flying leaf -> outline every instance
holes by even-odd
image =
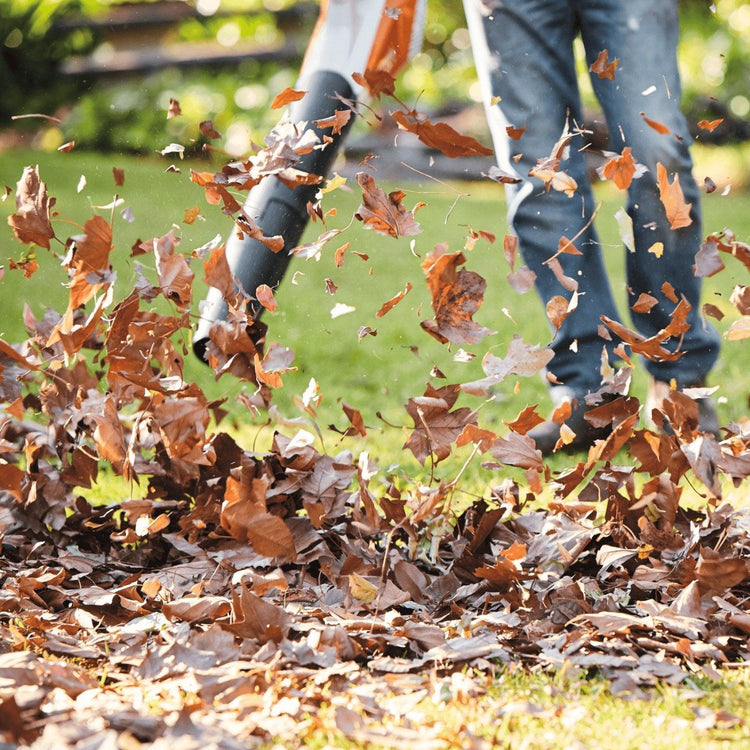
[[[631,185],[633,178],[636,173],[636,165],[632,155],[632,149],[629,147],[625,147],[620,155],[616,155],[608,160],[601,169],[601,173],[604,179],[612,180],[620,190],[627,190]]]
[[[395,94],[395,79],[388,71],[379,69],[367,68],[363,74],[357,73],[352,74],[353,80],[367,90],[368,94],[374,98],[379,99],[382,93],[392,96]]]
[[[520,413],[514,421],[508,422],[504,420],[505,424],[514,432],[524,435],[530,430],[545,421],[538,413],[535,406],[526,406]]]
[[[714,120],[710,121],[704,119],[698,122],[698,127],[702,129],[710,132],[716,129],[724,120],[724,118]]]
[[[384,303],[376,313],[376,317],[381,318],[389,312],[394,307],[411,291],[412,287],[411,283],[407,282],[405,289]]]
[[[645,293],[641,293],[635,303],[630,308],[636,313],[648,313],[652,308],[658,304],[658,300],[650,294]]]
[[[554,355],[552,349],[542,349],[537,346],[527,344],[516,334],[508,347],[506,358],[497,357],[490,352],[485,353],[482,363],[482,368],[486,375],[483,379],[461,384],[461,390],[474,395],[483,396],[487,394],[489,389],[503,381],[507,376],[514,374],[523,377],[529,377],[536,374],[547,365]]]
[[[221,135],[215,128],[213,124],[212,120],[204,120],[199,123],[199,130],[204,137],[208,139],[217,139],[221,137]]]
[[[476,413],[467,407],[451,410],[459,394],[459,386],[448,385],[436,390],[429,383],[423,396],[410,399],[405,407],[407,412],[414,422],[414,429],[403,447],[410,450],[423,465],[429,456],[433,455],[438,462],[448,457],[451,452],[451,444],[459,437],[467,424],[476,424]]]
[[[730,301],[742,315],[750,315],[750,286],[736,285],[734,288],[730,297]]]
[[[459,267],[465,263],[465,257],[462,252],[442,253],[436,250],[425,258],[422,265],[431,295],[435,319],[422,322],[422,328],[443,343],[448,341],[458,344],[477,343],[493,331],[473,321],[472,317],[483,303],[486,281],[478,274]]]
[[[684,199],[684,195],[679,180],[679,175],[675,175],[674,182],[669,183],[666,167],[657,161],[657,182],[661,201],[664,206],[667,218],[672,229],[677,229],[691,225],[693,220],[690,215],[692,204],[687,204]]]
[[[742,317],[732,323],[729,330],[725,334],[725,338],[729,341],[736,341],[743,340],[750,337],[750,315],[743,315]]]
[[[526,126],[516,127],[510,125],[506,127],[506,132],[509,138],[513,140],[520,140],[526,130]]]
[[[342,110],[336,110],[334,114],[330,117],[313,121],[313,124],[320,129],[326,129],[330,128],[333,135],[341,134],[343,130],[350,121],[353,113],[349,108]]]
[[[694,275],[700,278],[711,277],[725,268],[719,252],[718,242],[713,238],[709,236],[701,245],[695,256],[695,263],[693,267],[693,271]]]
[[[271,313],[275,312],[278,306],[278,304],[275,298],[271,287],[266,284],[261,284],[256,288],[255,293],[256,298],[267,311]]]
[[[182,112],[179,101],[170,97],[167,112],[167,120],[182,114]]]
[[[615,72],[619,64],[619,58],[615,58],[610,62],[608,50],[606,49],[600,51],[595,61],[589,66],[589,71],[596,74],[601,79],[615,80]]]
[[[662,123],[658,121],[651,119],[646,116],[644,112],[640,112],[641,116],[646,124],[658,133],[664,135],[669,134],[672,132],[670,128]]]
[[[540,471],[543,470],[542,454],[536,447],[534,440],[528,436],[511,431],[507,436],[498,438],[493,445],[491,450],[493,456],[503,463],[513,466]]]
[[[46,185],[41,181],[37,167],[26,166],[21,178],[17,184],[16,197],[17,212],[8,217],[8,222],[17,238],[20,242],[28,244],[32,243],[50,250],[50,240],[55,237],[50,218],[50,209],[55,200],[48,197]]]
[[[421,228],[414,218],[415,212],[425,204],[418,203],[410,212],[401,203],[406,194],[402,191],[393,191],[387,195],[376,184],[374,178],[366,173],[361,172],[356,175],[359,184],[363,191],[363,202],[358,209],[355,215],[357,219],[363,222],[364,226],[378,233],[394,237],[415,235],[421,233]]]
[[[301,100],[306,95],[306,91],[295,90],[289,87],[288,87],[278,94],[277,94],[270,106],[271,109],[279,109],[292,102]]]
[[[494,152],[480,143],[474,138],[460,134],[448,124],[443,122],[433,123],[415,111],[397,110],[391,114],[399,127],[414,134],[426,145],[439,151],[450,158],[455,158],[467,156],[491,156]]]

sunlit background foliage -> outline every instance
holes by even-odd
[[[0,102],[0,129],[8,127],[11,115],[39,112],[61,116],[61,125],[45,129],[36,145],[52,149],[74,137],[79,147],[138,153],[151,152],[163,146],[165,136],[186,143],[197,137],[197,123],[213,118],[229,152],[244,153],[251,139],[259,141],[278,117],[268,106],[275,93],[294,83],[299,57],[316,14],[315,3],[296,3],[291,0],[194,0],[199,16],[181,21],[171,33],[170,42],[210,44],[231,50],[250,41],[261,47],[283,47],[285,42],[294,41],[298,55],[280,62],[248,59],[229,65],[206,67],[171,67],[136,78],[112,79],[58,74],[61,63],[72,56],[92,55],[101,60],[113,51],[98,29],[70,23],[70,18],[97,18],[121,2],[115,0],[0,0],[0,78],[5,86]],[[727,136],[735,141],[749,138],[750,97],[746,84],[750,67],[750,6],[741,0],[682,0],[683,31],[679,58],[684,76],[684,104],[692,120],[705,116],[728,118]],[[423,47],[399,82],[405,99],[433,112],[451,112],[476,103],[480,97],[461,3],[454,0],[430,0]],[[294,7],[306,11],[299,27],[286,33],[278,28],[274,13]],[[184,116],[164,123],[164,114],[170,98],[179,99]],[[595,108],[583,62],[579,70],[586,106]]]

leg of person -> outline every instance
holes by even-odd
[[[304,98],[290,105],[289,118],[295,124],[301,122],[317,136],[319,145],[288,164],[301,172],[326,178],[350,125],[337,130],[314,124],[332,117],[360,94],[362,89],[352,76],[372,68],[396,75],[420,46],[425,12],[425,0],[389,0],[386,7],[386,0],[324,0],[318,20],[305,55],[296,88],[307,91]],[[259,285],[278,286],[285,272],[290,256],[309,220],[307,204],[315,199],[319,185],[305,183],[292,188],[274,175],[269,175],[252,188],[243,207],[244,214],[268,237],[280,236],[284,242],[283,251],[275,252],[241,226],[236,226],[226,245],[226,257],[238,293],[247,299],[247,332],[251,339],[263,335],[263,327],[256,324],[264,308],[254,297]],[[212,287],[200,308],[200,316],[192,347],[200,359],[210,363],[213,351],[221,348],[216,342],[229,314],[229,306],[221,290]]]
[[[536,275],[535,285],[545,306],[555,296],[571,299],[570,284],[563,285],[547,263],[557,253],[560,239],[577,237],[574,244],[581,254],[562,254],[558,257],[565,276],[577,283],[578,304],[557,329],[551,346],[555,353],[548,369],[561,384],[550,388],[554,404],[575,399],[577,407],[568,423],[577,436],[570,447],[580,448],[601,435],[583,420],[583,396],[601,385],[600,365],[603,347],[609,346],[599,335],[600,315],[618,318],[606,273],[598,238],[591,221],[594,213],[594,202],[581,149],[581,137],[574,137],[560,168],[579,185],[572,196],[555,189],[547,190],[542,181],[528,176],[539,160],[549,156],[567,124],[573,129],[582,120],[572,44],[578,32],[574,1],[516,0],[511,4],[489,0],[464,0],[478,75],[482,85],[488,119],[500,168],[517,176],[521,182],[508,188],[508,223],[519,239],[519,248],[526,264]],[[529,433],[545,455],[553,450],[560,434],[560,426],[550,421]],[[526,128],[520,138],[510,138],[507,127]]]
[[[632,313],[633,323],[643,336],[651,337],[669,325],[675,305],[664,292],[663,283],[671,284],[679,298],[684,297],[691,307],[687,320],[690,327],[681,340],[678,336],[665,347],[683,352],[679,358],[646,361],[646,368],[655,380],[664,383],[674,380],[680,388],[701,385],[717,359],[720,339],[715,329],[702,319],[699,306],[701,282],[693,272],[694,258],[702,239],[699,191],[692,174],[692,163],[689,152],[690,135],[680,107],[681,88],[676,57],[679,28],[677,0],[579,0],[582,32],[588,62],[593,62],[601,50],[608,49],[609,59],[619,58],[614,81],[592,74],[592,83],[607,120],[613,150],[620,151],[628,145],[636,161],[648,170],[633,181],[628,192],[627,210],[633,222],[635,253],[628,252],[626,262],[629,299],[631,306],[643,292],[656,298],[657,304],[647,313]],[[690,211],[677,228],[672,228],[660,196],[657,176],[660,169],[664,170],[670,183],[678,179]],[[700,404],[705,431],[718,432],[715,414],[707,401]],[[670,132],[660,133],[646,122],[643,115],[664,125]]]

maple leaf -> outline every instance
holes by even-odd
[[[595,61],[589,66],[589,71],[594,73],[601,79],[615,80],[615,72],[619,64],[619,58],[614,58],[610,62],[608,50],[605,49],[600,51]]]
[[[434,252],[429,254],[422,263],[431,297],[435,320],[422,322],[422,328],[443,343],[448,341],[459,344],[480,342],[485,336],[495,332],[474,322],[472,317],[482,304],[486,283],[480,275],[465,269],[459,269],[465,262],[465,257],[462,252],[446,253],[439,247]]]
[[[686,204],[679,180],[679,175],[675,175],[674,182],[669,183],[666,167],[657,161],[657,183],[661,202],[664,206],[667,218],[673,230],[691,225],[693,220],[690,215],[692,204]]]
[[[415,212],[425,204],[420,203],[416,205],[412,211],[408,211],[401,203],[406,194],[402,191],[393,191],[387,195],[376,184],[374,178],[366,173],[360,171],[356,176],[358,182],[363,191],[363,201],[354,216],[363,222],[364,226],[380,234],[388,235],[397,238],[401,236],[411,236],[421,233],[421,228],[414,218]]]
[[[406,406],[406,410],[414,422],[414,429],[403,447],[410,450],[422,465],[431,454],[437,463],[451,454],[451,445],[461,434],[467,424],[476,424],[476,413],[466,407],[450,411],[459,396],[459,386],[447,385],[437,389],[429,384],[423,396],[410,399]]]
[[[541,369],[547,365],[554,355],[552,349],[542,349],[535,345],[528,345],[518,335],[514,335],[504,359],[487,352],[482,361],[482,368],[487,377],[483,379],[461,384],[460,389],[473,395],[483,396],[487,394],[489,389],[503,381],[508,375],[515,374],[525,378],[538,373]]]
[[[390,114],[401,128],[416,135],[424,144],[439,151],[450,158],[455,158],[469,156],[491,156],[494,152],[480,143],[474,138],[460,134],[448,124],[443,122],[433,123],[428,119],[413,110],[409,111],[397,110]]]
[[[50,250],[50,240],[55,237],[50,218],[50,209],[55,200],[48,197],[46,185],[40,178],[37,167],[26,166],[21,177],[17,184],[16,199],[17,212],[8,217],[8,222],[18,240],[23,243],[28,244],[32,243]]]

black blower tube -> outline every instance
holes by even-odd
[[[225,251],[229,267],[241,290],[251,296],[261,283],[275,288],[282,278],[291,258],[291,251],[298,243],[308,221],[307,204],[314,199],[319,187],[315,185],[302,185],[291,189],[275,177],[269,175],[250,191],[244,205],[244,211],[261,229],[265,236],[280,235],[284,240],[284,248],[275,254],[261,242],[235,228],[227,241]],[[301,157],[300,161],[295,167],[308,173],[327,176],[352,121],[339,134],[333,135],[330,129],[322,130],[313,125],[313,121],[332,117],[342,106],[340,99],[351,100],[355,98],[353,89],[347,80],[339,74],[331,71],[317,71],[309,76],[306,96],[290,106],[290,119],[294,122],[306,121],[322,142],[324,138],[333,140],[322,149],[316,148]],[[193,338],[193,350],[201,360],[206,361],[205,352],[212,324],[227,317],[228,308],[219,289],[210,288],[202,307],[196,332]],[[250,302],[250,309],[254,319],[258,318],[263,308]]]

